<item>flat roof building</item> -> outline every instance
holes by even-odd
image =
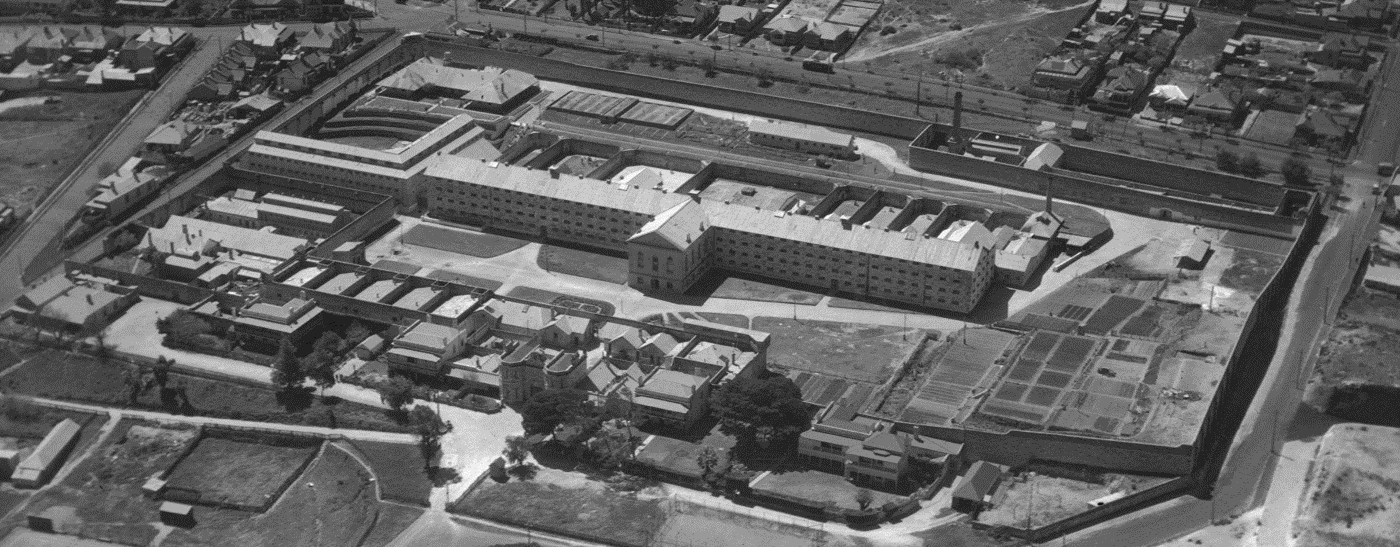
[[[754,119],[749,122],[749,131],[750,139],[754,144],[846,158],[855,155],[856,148],[853,135],[836,132],[824,127],[769,119]]]

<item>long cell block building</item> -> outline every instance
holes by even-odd
[[[699,198],[698,194],[670,193],[663,189],[583,178],[554,170],[546,171],[446,155],[424,171],[431,216],[625,251],[629,258],[629,285],[647,292],[676,294],[685,292],[714,268],[950,311],[969,312],[977,305],[995,275],[995,248],[980,239],[956,241],[870,228],[844,220],[834,221]]]

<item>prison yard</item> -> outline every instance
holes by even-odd
[[[1296,243],[1328,203],[1322,192],[1092,150],[1045,135],[1003,134],[973,125],[993,117],[959,109],[950,124],[832,110],[830,123],[772,108],[768,97],[725,107],[679,80],[626,92],[659,58],[619,58],[609,74],[557,62],[575,51],[525,58],[446,35],[414,33],[390,38],[360,61],[334,63],[345,73],[334,90],[303,86],[313,100],[289,101],[207,177],[151,197],[112,183],[101,198],[139,204],[30,285],[0,321],[0,450],[13,472],[0,491],[0,545],[61,539],[162,546],[405,545],[469,536],[530,541],[533,533],[626,546],[737,545],[1004,544],[1007,537],[1029,540],[1135,509],[1142,495],[1195,480],[1197,450],[1219,425],[1257,305],[1273,302]],[[558,19],[774,54],[887,68],[932,63],[989,85],[1027,89],[1044,56],[1115,28],[1178,54],[1170,79],[1226,57],[1216,44],[1238,30],[1212,18],[1171,30],[1180,8],[1151,17],[1156,2],[1122,4],[1143,17],[1098,21],[1106,3],[794,0],[769,6],[684,4],[684,14],[609,2],[482,2],[481,10]],[[1388,298],[1366,293],[1333,336],[1325,381],[1384,380],[1355,350],[1387,332]],[[233,56],[311,49],[280,23],[250,25]],[[353,29],[332,24],[301,38],[331,42]],[[807,100],[823,101],[830,90],[807,89]]]

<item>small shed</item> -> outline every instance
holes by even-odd
[[[52,533],[60,533],[68,528],[67,524],[76,521],[76,508],[69,506],[52,506],[36,514],[27,514],[27,524],[30,529],[41,532]]]
[[[1182,242],[1174,256],[1177,262],[1178,268],[1193,269],[1199,269],[1203,268],[1209,258],[1211,251],[1211,243],[1202,239],[1192,238]]]
[[[952,505],[955,510],[970,513],[976,513],[990,504],[991,496],[1000,482],[1003,471],[999,466],[985,461],[977,461],[970,466],[964,474],[957,479],[952,490]]]
[[[355,357],[365,361],[369,361],[373,359],[383,350],[386,344],[385,338],[377,334],[374,334],[367,337],[355,347],[354,353]]]
[[[1071,137],[1080,140],[1089,140],[1091,136],[1089,129],[1089,123],[1085,120],[1077,120],[1072,122],[1071,127]]]
[[[149,478],[142,486],[142,490],[143,496],[151,499],[155,499],[165,492],[167,481],[159,477],[159,473]]]
[[[194,524],[193,506],[181,503],[166,501],[161,506],[159,511],[162,523],[174,526],[188,527]]]

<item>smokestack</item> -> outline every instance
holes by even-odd
[[[1047,215],[1053,217],[1053,213],[1052,209],[1053,201],[1052,195],[1053,189],[1053,176],[1047,176],[1045,199],[1045,211]]]

